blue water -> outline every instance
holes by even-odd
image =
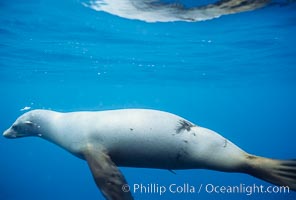
[[[85,7],[80,0],[16,0],[0,2],[0,57],[1,131],[7,129],[19,115],[25,112],[20,110],[24,107],[50,109],[60,111],[101,110],[123,108],[146,108],[159,109],[177,114],[199,125],[216,131],[250,153],[267,157],[284,159],[296,158],[295,140],[296,98],[296,7],[294,3],[283,6],[270,6],[259,10],[221,17],[213,20],[195,23],[178,22],[166,23],[149,23],[121,18]],[[0,200],[24,200],[104,199],[96,187],[86,163],[53,144],[37,138],[27,138],[10,140],[0,137]],[[148,169],[121,168],[129,184],[155,184],[167,186],[171,184],[183,185],[185,183],[196,187],[209,184],[221,186],[233,186],[242,184],[270,186],[270,184],[247,175],[203,170],[184,170],[173,173],[164,170]],[[267,194],[257,193],[249,195],[245,193],[229,194],[217,194],[203,191],[199,194],[182,193],[174,194],[168,192],[163,195],[136,192],[132,195],[137,199],[296,199],[296,192]]]

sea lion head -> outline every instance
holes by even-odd
[[[40,136],[42,135],[41,131],[40,120],[40,114],[38,110],[34,110],[21,115],[12,125],[12,126],[5,131],[4,131],[3,135],[4,137],[12,139],[21,137],[34,136]]]

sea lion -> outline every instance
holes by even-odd
[[[63,113],[47,110],[33,110],[22,115],[2,134],[7,138],[16,138],[30,136],[36,136],[47,140],[65,149],[76,156],[87,161],[97,185],[107,200],[119,199],[128,200],[134,199],[130,192],[122,191],[122,186],[126,184],[126,180],[117,166],[156,168],[171,170],[180,169],[195,169],[199,168],[230,172],[246,173],[273,184],[287,186],[292,190],[296,190],[296,160],[276,160],[248,154],[230,141],[212,130],[198,126],[183,118],[167,112],[144,109],[123,109],[116,110],[93,112],[75,112]]]
[[[265,6],[269,4],[272,0],[217,0],[216,2],[198,6],[187,7],[179,1],[175,1],[178,3],[159,1],[161,0],[121,0],[120,2],[117,0],[93,0],[88,3],[83,3],[84,6],[89,7],[97,11],[102,11],[125,18],[129,19],[133,19],[142,20],[148,22],[162,22],[183,21],[192,22],[208,20],[220,17],[220,16],[254,10]]]

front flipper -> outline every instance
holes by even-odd
[[[113,162],[109,156],[102,150],[95,149],[90,147],[85,153],[84,151],[84,156],[90,168],[96,184],[103,194],[107,200],[134,200],[130,192],[125,192],[121,189],[127,182],[117,166]]]

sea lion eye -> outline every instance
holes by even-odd
[[[16,132],[19,128],[19,126],[15,124],[12,126],[13,131],[14,129]]]

